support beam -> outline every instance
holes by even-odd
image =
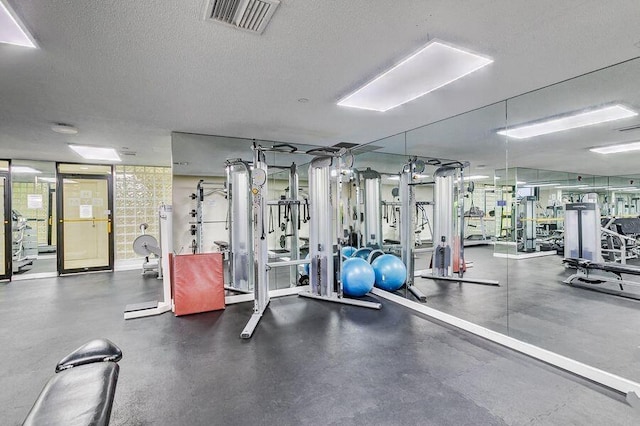
[[[443,277],[423,274],[421,278],[429,279],[439,281],[444,281],[464,283],[478,284],[482,285],[495,286],[500,286],[499,281],[495,280],[468,278],[447,277]]]
[[[253,313],[249,321],[241,333],[241,338],[246,339],[251,338],[252,335],[260,320],[262,316],[262,313]]]
[[[310,290],[308,284],[307,286],[289,287],[281,289],[273,290],[269,291],[269,299],[283,297],[292,295],[296,295],[301,292]],[[254,296],[253,292],[248,294],[225,296],[225,304],[228,305],[240,303],[254,301]]]
[[[253,291],[247,290],[242,289],[229,286],[224,286],[224,289],[231,292],[243,294],[253,294]]]
[[[172,310],[169,303],[160,302],[154,301],[156,302],[146,302],[144,303],[127,305],[125,308],[124,317],[125,320],[129,319],[133,319],[152,316],[159,315]]]
[[[325,301],[330,302],[367,308],[374,309],[381,309],[382,305],[380,303],[348,298],[339,298],[335,293],[331,296],[323,296],[315,294],[308,292],[301,292],[297,294],[302,297]]]
[[[300,259],[298,260],[291,260],[287,261],[271,262],[266,264],[268,268],[280,267],[291,266],[307,264],[310,264],[310,259]]]
[[[427,300],[426,296],[414,285],[411,285],[407,287],[410,292],[421,302],[426,302]]]

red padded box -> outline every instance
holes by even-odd
[[[223,262],[222,253],[203,253],[199,254],[170,255],[170,272],[172,287],[172,294],[174,302],[174,314],[178,316],[211,311],[225,309],[225,301]]]

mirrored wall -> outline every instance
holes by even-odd
[[[640,267],[640,248],[636,248],[640,229],[640,150],[620,151],[612,145],[640,143],[640,94],[635,76],[640,75],[640,60],[633,60],[425,126],[354,147],[355,161],[351,174],[344,177],[346,197],[352,199],[340,214],[355,237],[350,243],[362,247],[372,233],[364,218],[368,214],[380,215],[380,243],[385,251],[402,254],[401,177],[410,160],[422,166],[410,174],[415,205],[410,217],[413,235],[413,286],[425,297],[427,306],[618,375],[638,381],[640,372],[636,367],[640,345],[636,326],[640,320],[640,300],[620,294],[620,289],[640,295],[640,277],[633,268]],[[226,239],[229,215],[224,194],[225,159],[236,158],[252,162],[251,140],[173,134],[175,251],[187,252],[193,248],[193,194],[200,179],[222,188],[206,206],[209,221],[204,250],[217,250],[213,238]],[[267,233],[272,258],[290,259],[292,249],[305,256],[309,215],[323,214],[304,204],[308,193],[305,168],[312,156],[269,151],[269,207]],[[584,203],[594,205],[590,230],[583,230],[585,239],[590,238],[600,257],[592,261],[604,264],[602,271],[580,269],[564,262],[566,233],[576,236],[575,206]],[[434,268],[440,268],[442,238],[434,223],[443,211],[458,224],[451,241],[461,247],[449,254],[460,268],[452,274],[467,281],[433,279]],[[355,176],[377,176],[380,181],[379,213],[368,212]],[[449,181],[452,197],[444,198],[435,178],[452,165],[457,170]],[[298,167],[299,205],[291,213],[290,172],[293,163]],[[272,281],[273,288],[295,285],[296,276],[283,269]],[[416,294],[401,288],[397,293],[417,302]],[[590,150],[608,146],[609,155]],[[294,227],[298,236],[295,245],[291,237]],[[301,152],[311,147],[297,146]],[[274,143],[257,141],[266,146]]]
[[[40,276],[45,273],[55,274],[57,270],[56,263],[56,245],[57,241],[56,222],[56,170],[54,162],[19,160],[14,160],[11,165],[12,245],[12,255],[14,279]]]
[[[355,164],[370,163],[387,172],[389,165],[399,173],[402,163],[414,155],[427,161],[432,158],[466,161],[463,207],[465,239],[478,240],[464,247],[464,257],[469,266],[464,276],[493,279],[501,282],[498,288],[420,278],[433,264],[432,253],[415,253],[416,284],[425,294],[429,306],[612,373],[634,380],[640,380],[640,371],[635,367],[639,354],[637,327],[640,318],[640,276],[633,266],[639,266],[637,240],[640,235],[640,192],[638,143],[625,152],[616,145],[640,142],[640,100],[635,77],[640,70],[640,60],[634,60],[591,73],[474,111],[370,143],[366,152],[358,156]],[[566,210],[588,201],[597,207],[597,217],[590,232],[597,245],[604,270],[578,270],[565,262]],[[546,133],[524,137],[511,131],[528,127],[541,129]],[[440,208],[428,184],[419,197],[434,201],[427,211]],[[435,168],[426,168],[426,180],[433,179]],[[604,146],[609,154],[591,151]],[[551,120],[552,128],[544,129],[544,123]],[[419,242],[433,245],[427,237]],[[468,182],[474,182],[473,191],[469,190]],[[576,120],[571,117],[587,112]],[[615,111],[623,114],[615,119]]]
[[[506,139],[495,131],[506,126],[506,102],[501,102],[469,113],[375,141],[357,149],[356,166],[359,170],[370,167],[388,175],[383,181],[383,203],[396,206],[383,212],[383,229],[399,243],[400,227],[394,227],[400,214],[400,190],[405,183],[398,179],[408,160],[414,158],[426,165],[423,170],[413,174],[411,183],[415,200],[415,207],[411,213],[412,229],[415,235],[413,259],[414,286],[424,295],[428,306],[503,333],[508,333],[508,263],[506,258],[495,256],[496,241],[507,241],[509,237],[511,199],[513,190],[510,173],[505,170],[506,154]],[[456,261],[462,264],[460,270],[451,270],[449,275],[466,278],[469,282],[460,282],[427,278],[433,276],[434,254],[442,245],[453,252],[459,246],[461,253],[453,255],[448,262],[452,264]],[[454,194],[439,194],[436,188],[435,176],[452,165],[461,169],[452,182]],[[434,227],[437,214],[450,215],[455,214],[456,228],[455,235],[451,242],[442,242],[443,236]],[[408,297],[418,301],[414,294],[400,291]],[[484,282],[492,282],[500,285],[488,285]],[[454,240],[462,237],[462,244]],[[394,187],[396,196],[392,196]]]
[[[640,71],[640,60],[632,60],[507,100],[508,167],[515,183],[515,210],[517,215],[513,242],[517,245],[517,255],[509,257],[509,335],[635,381],[640,381],[640,370],[636,369],[640,348],[637,326],[640,322],[640,300],[640,277],[634,268],[640,264],[636,247],[640,231],[638,166],[640,158],[637,143],[640,139],[640,94],[637,76]],[[563,258],[588,258],[601,269],[576,269],[574,264],[563,263]]]

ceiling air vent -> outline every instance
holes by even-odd
[[[279,0],[208,0],[205,19],[208,20],[232,26],[236,28],[255,33],[261,34],[264,30],[269,22],[280,2]]]

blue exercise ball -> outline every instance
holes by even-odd
[[[396,291],[405,283],[407,276],[407,269],[401,259],[394,255],[390,254],[385,254],[376,258],[371,265],[374,271],[375,277],[375,286],[387,291]]]
[[[360,297],[371,291],[373,287],[375,279],[375,275],[372,266],[364,259],[357,257],[351,257],[342,264],[341,273],[341,279],[344,293],[349,296]]]
[[[342,246],[341,253],[342,255],[347,257],[351,257],[353,253],[357,250],[355,247],[349,246],[344,246],[343,248]]]
[[[366,260],[368,259],[368,257],[373,249],[369,247],[364,247],[354,251],[351,256],[353,258],[360,258]]]

